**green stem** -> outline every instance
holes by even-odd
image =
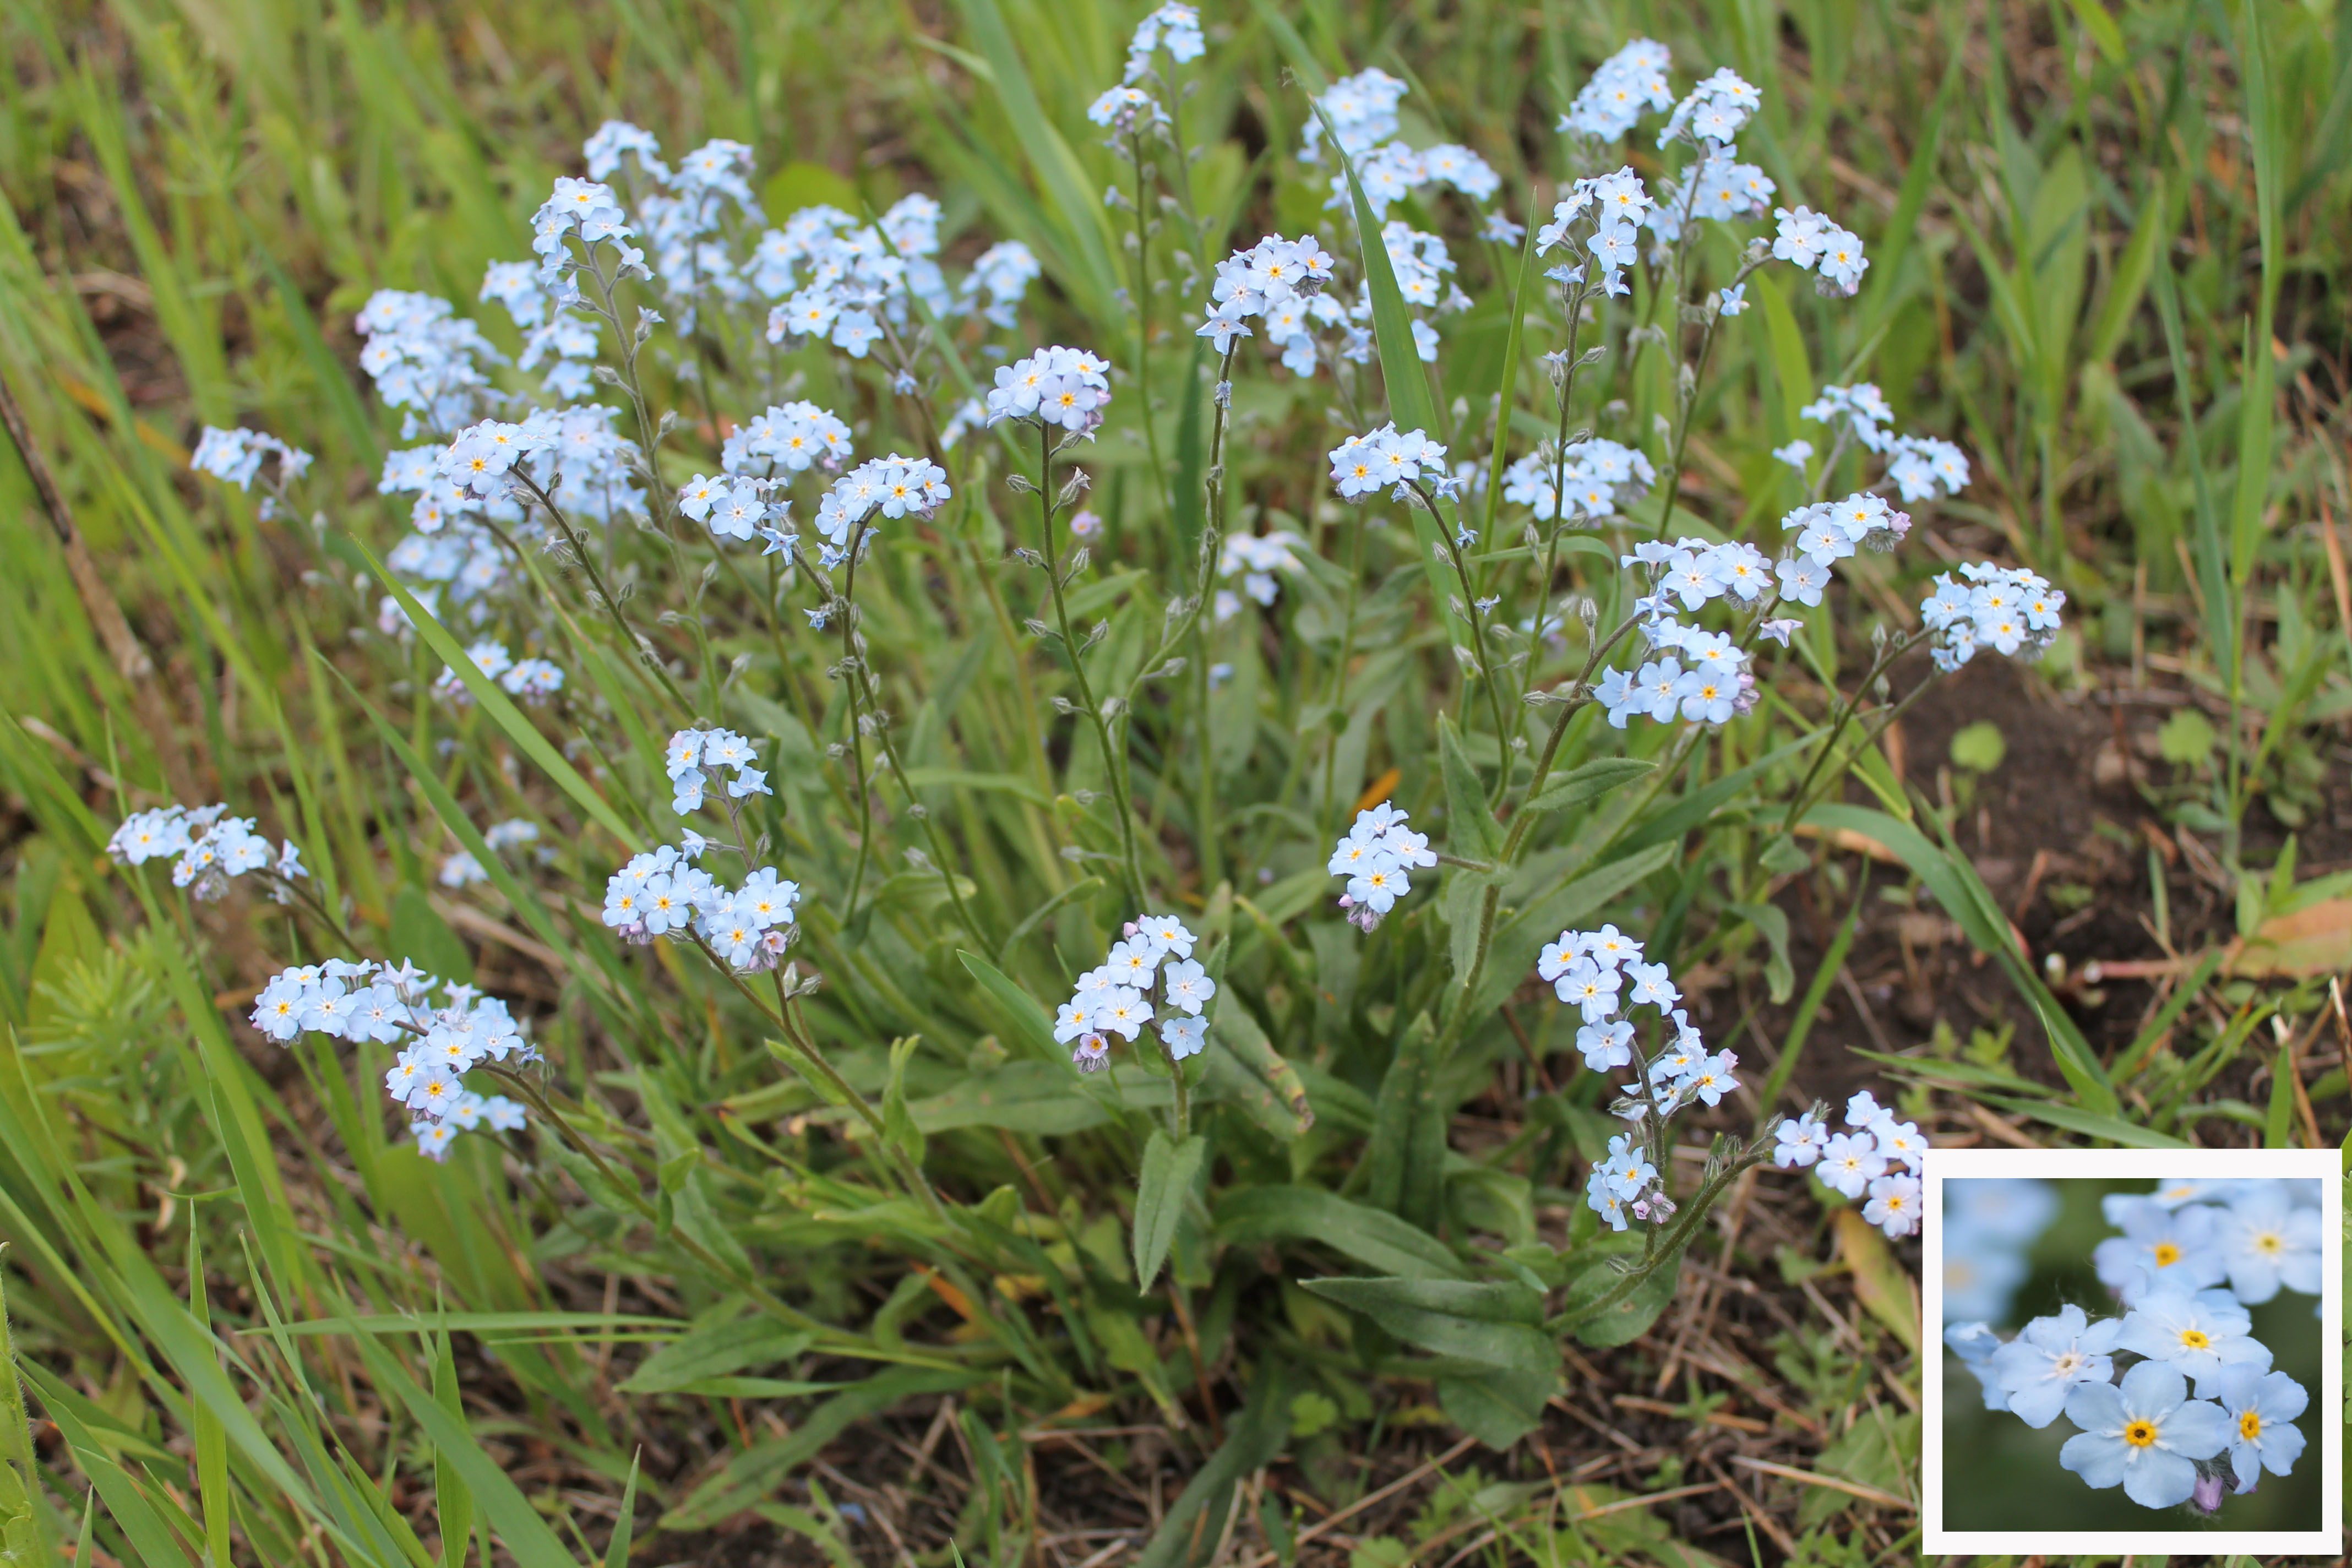
[[[1045,563],[1056,626],[1080,696],[1100,747],[1118,816],[1122,847],[1122,873],[1132,905],[1140,912],[1144,910],[1145,890],[1133,827],[1133,811],[1123,752],[1112,739],[1108,720],[1096,700],[1067,615],[1062,571],[1055,543],[1054,522],[1058,509],[1052,489],[1052,466],[1055,450],[1051,425],[1039,418],[1041,460],[1040,490]]]

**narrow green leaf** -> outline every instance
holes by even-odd
[[[1188,1137],[1181,1143],[1172,1143],[1163,1131],[1155,1128],[1148,1139],[1141,1161],[1131,1239],[1138,1290],[1149,1290],[1164,1261],[1207,1149],[1204,1139],[1197,1135]]]
[[[1655,770],[1655,763],[1649,760],[1626,757],[1598,757],[1549,781],[1541,793],[1523,805],[1521,811],[1548,813],[1594,800]]]
[[[1213,1215],[1219,1239],[1230,1245],[1244,1246],[1298,1239],[1320,1244],[1386,1276],[1463,1279],[1464,1267],[1442,1242],[1389,1212],[1352,1201],[1323,1188],[1284,1184],[1241,1188],[1220,1201]]]
[[[1299,1281],[1306,1290],[1366,1315],[1399,1339],[1434,1352],[1538,1379],[1557,1376],[1559,1352],[1543,1329],[1542,1297],[1523,1284],[1507,1281],[1470,1281],[1396,1278],[1323,1278]]]
[[[1486,803],[1486,792],[1450,715],[1440,713],[1437,721],[1441,766],[1447,797],[1446,833],[1449,851],[1458,858],[1491,862],[1500,854],[1500,834]]]

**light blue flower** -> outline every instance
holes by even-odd
[[[2094,1249],[2093,1261],[2101,1281],[2121,1291],[2126,1305],[2137,1302],[2143,1277],[2160,1287],[2175,1283],[2190,1291],[2220,1283],[2228,1268],[2217,1237],[2216,1212],[2200,1205],[2169,1211],[2146,1199],[2116,1206],[2107,1217],[2126,1234],[2101,1241]]]
[[[2198,1393],[2217,1402],[2229,1421],[2228,1446],[2240,1495],[2253,1490],[2261,1470],[2286,1476],[2305,1447],[2305,1435],[2293,1424],[2308,1407],[2308,1392],[2284,1372],[2261,1373],[2254,1366],[2241,1364],[2198,1381]]]
[[[2320,1289],[2319,1214],[2314,1209],[2294,1207],[2284,1183],[2252,1184],[2217,1218],[2217,1241],[2232,1291],[2242,1304],[2254,1305],[2272,1300],[2282,1286],[2302,1294],[2315,1295]]]
[[[2272,1363],[2272,1351],[2250,1336],[2251,1317],[2221,1291],[2209,1291],[2193,1296],[2177,1285],[2162,1285],[2146,1289],[2124,1320],[2116,1347],[2178,1367],[2182,1373],[2202,1377],[2219,1374],[2226,1365],[2250,1364],[2267,1372]]]
[[[2150,1509],[2169,1509],[2189,1500],[2198,1479],[2196,1461],[2211,1458],[2224,1447],[2231,1427],[2219,1405],[2188,1399],[2187,1381],[2177,1367],[2155,1360],[2134,1366],[2119,1385],[2084,1383],[2068,1394],[2064,1414],[2083,1430],[2063,1446],[2059,1463],[2096,1490],[2121,1485],[2133,1501]]]
[[[2081,1308],[2069,1303],[2056,1314],[2032,1320],[2014,1341],[1998,1350],[1990,1360],[1996,1378],[2008,1395],[2008,1407],[2032,1428],[2045,1427],[2061,1413],[2072,1390],[2080,1384],[2107,1384],[2113,1378],[2112,1352],[2123,1325],[2112,1318],[2091,1324]]]

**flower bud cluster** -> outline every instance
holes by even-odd
[[[1337,901],[1349,922],[1369,934],[1400,898],[1411,892],[1410,870],[1437,865],[1437,855],[1429,849],[1427,837],[1406,826],[1409,814],[1386,800],[1359,813],[1352,826],[1337,842],[1326,868],[1331,875],[1349,878],[1346,890]]]
[[[1784,1169],[1813,1169],[1824,1184],[1848,1199],[1866,1199],[1862,1216],[1896,1238],[1917,1231],[1922,1211],[1920,1172],[1927,1142],[1915,1123],[1900,1121],[1865,1089],[1850,1098],[1845,1110],[1846,1133],[1834,1133],[1812,1112],[1780,1126],[1775,1160]]]
[[[1173,916],[1145,916],[1126,924],[1104,963],[1078,976],[1070,998],[1055,1013],[1055,1040],[1072,1047],[1072,1060],[1081,1072],[1097,1072],[1108,1066],[1111,1036],[1135,1042],[1147,1024],[1155,1030],[1169,1058],[1179,1062],[1202,1049],[1209,1021],[1202,1010],[1218,988],[1192,955],[1197,938]]]
[[[485,1062],[532,1062],[539,1058],[501,1000],[417,971],[411,964],[331,960],[321,964],[292,967],[279,973],[260,991],[249,1020],[265,1037],[286,1045],[306,1031],[355,1042],[398,1043],[403,1047],[384,1079],[387,1096],[408,1111],[419,1152],[442,1161],[458,1132],[482,1127],[503,1131],[520,1131],[526,1123],[525,1107],[502,1096],[483,1096],[464,1087],[465,1074]]]
[[[2308,1408],[2308,1392],[2288,1373],[2273,1370],[2273,1352],[2253,1335],[2249,1306],[2269,1301],[2283,1288],[2315,1297],[2321,1287],[2317,1182],[2294,1179],[2189,1180],[2161,1183],[2153,1194],[2107,1194],[2102,1205],[2107,1221],[2124,1233],[2099,1242],[2093,1259],[2125,1310],[2119,1318],[2094,1319],[2075,1304],[2031,1321],[2005,1343],[1986,1321],[1951,1321],[1944,1341],[1981,1386],[1986,1408],[2011,1412],[2032,1428],[2045,1428],[2063,1413],[2077,1431],[2060,1449],[2059,1465],[2095,1490],[2120,1486],[2130,1500],[2154,1510],[2187,1503],[2210,1515],[2226,1496],[2253,1492],[2263,1474],[2289,1475],[2307,1439],[2295,1422]],[[2140,1357],[2116,1380],[2118,1356]],[[1947,1232],[1947,1249],[1969,1236]],[[1948,1194],[1976,1184],[1948,1182]]]
[[[201,900],[221,898],[230,879],[252,872],[267,873],[282,884],[309,874],[300,862],[299,847],[288,839],[276,851],[255,829],[254,818],[226,816],[227,805],[219,804],[192,810],[176,805],[131,814],[110,835],[106,852],[119,863],[136,867],[154,858],[173,857],[173,882]],[[282,903],[288,896],[282,885],[272,893]]]

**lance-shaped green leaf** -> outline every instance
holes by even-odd
[[[1138,1290],[1149,1289],[1166,1258],[1187,1198],[1190,1194],[1206,1152],[1206,1141],[1195,1134],[1176,1144],[1163,1131],[1155,1129],[1147,1142],[1141,1162],[1131,1238]]]

